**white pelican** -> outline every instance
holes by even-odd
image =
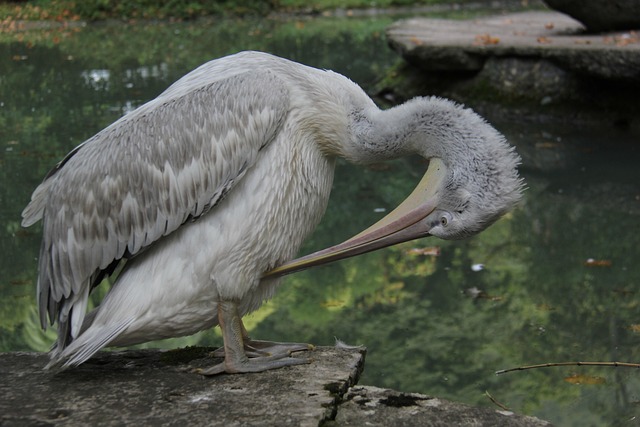
[[[340,74],[309,67],[264,53],[243,52],[206,63],[177,81],[158,97],[131,112],[72,150],[43,180],[23,212],[23,227],[43,219],[43,239],[39,258],[38,299],[42,327],[58,322],[58,337],[48,366],[64,368],[82,363],[104,346],[120,346],[191,334],[220,324],[224,343],[224,362],[204,370],[204,374],[255,372],[306,362],[289,354],[308,348],[306,344],[257,342],[249,338],[241,319],[275,293],[279,275],[427,235],[448,239],[462,238],[481,231],[513,206],[520,197],[522,184],[517,172],[518,156],[503,137],[474,112],[439,98],[417,98],[395,108],[380,110],[361,88]],[[430,160],[428,170],[416,189],[398,208],[369,229],[339,245],[287,264],[323,216],[331,188],[336,157],[342,157],[354,163],[372,163],[415,153]],[[99,307],[86,314],[87,301],[90,291],[123,260],[127,263]]]

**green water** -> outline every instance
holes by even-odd
[[[571,367],[533,370],[495,376],[496,370],[527,364],[579,360],[640,362],[636,345],[640,337],[637,234],[640,215],[640,174],[637,136],[609,129],[551,128],[537,124],[506,122],[493,118],[494,124],[509,137],[523,157],[522,172],[529,186],[522,206],[473,240],[445,242],[434,239],[417,241],[286,278],[277,297],[245,321],[255,338],[333,344],[335,338],[368,347],[366,370],[360,383],[428,394],[479,405],[493,406],[485,392],[515,411],[540,416],[561,425],[625,425],[637,415],[640,387],[636,369]],[[394,20],[390,17],[199,21],[194,23],[116,24],[24,32],[21,36],[0,36],[0,249],[0,351],[47,350],[55,334],[40,332],[35,305],[36,259],[41,238],[39,226],[24,230],[19,225],[21,210],[46,172],[69,150],[128,111],[154,97],[184,73],[213,58],[245,49],[263,50],[317,67],[334,69],[368,89],[397,58],[386,46],[383,29]],[[302,252],[306,253],[344,240],[383,216],[408,194],[424,171],[424,163],[410,158],[381,167],[363,168],[340,162],[327,215]],[[216,345],[221,342],[218,331],[208,331],[194,336],[154,344],[150,346]]]

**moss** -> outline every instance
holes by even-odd
[[[456,99],[455,94],[471,80],[474,75],[468,72],[447,71],[446,73],[427,72],[404,61],[399,59],[393,67],[389,68],[384,77],[376,84],[375,89],[377,96],[387,103],[394,104],[400,103],[417,96],[429,96],[434,95],[450,97]]]

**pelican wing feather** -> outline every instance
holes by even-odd
[[[243,70],[220,77],[210,76],[202,68],[198,73],[178,81],[157,98],[125,116],[76,148],[50,172],[46,179],[34,192],[30,203],[23,212],[23,225],[27,226],[43,219],[43,239],[39,262],[38,294],[41,323],[46,326],[47,312],[52,325],[56,319],[74,338],[80,329],[89,292],[96,279],[116,261],[133,255],[174,231],[187,221],[204,215],[214,207],[256,161],[259,152],[275,138],[288,112],[287,89],[277,76],[266,71]]]

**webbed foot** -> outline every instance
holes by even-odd
[[[246,336],[243,339],[243,347],[246,355],[250,358],[262,357],[267,356],[272,356],[284,353],[290,354],[296,352],[314,350],[315,346],[311,344],[303,343],[274,342],[270,341],[254,340]],[[214,357],[225,357],[225,351],[223,346],[210,353]]]
[[[216,375],[222,373],[239,373],[260,372],[268,370],[275,369],[287,366],[292,366],[310,363],[310,360],[290,357],[288,353],[269,356],[264,356],[249,358],[246,357],[238,360],[227,360],[210,368],[200,369],[196,372],[206,376]]]
[[[218,305],[218,316],[225,346],[213,352],[214,357],[224,357],[225,361],[210,368],[198,369],[198,373],[208,376],[223,373],[237,373],[260,372],[273,369],[310,363],[310,360],[291,357],[292,352],[312,350],[314,348],[311,344],[274,342],[250,339],[238,313],[236,302],[220,301]]]

